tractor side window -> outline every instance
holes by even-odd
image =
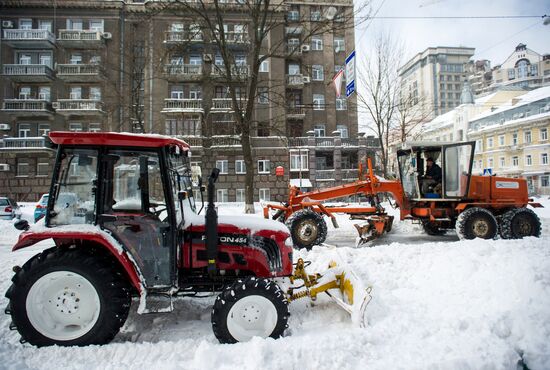
[[[411,155],[400,155],[399,158],[399,163],[401,178],[403,189],[407,197],[412,199],[418,197],[417,173],[416,168],[416,158]]]
[[[49,218],[49,225],[60,225],[93,223],[95,219],[95,197],[97,182],[97,151],[86,149],[64,149],[61,155],[61,161],[59,169],[55,175],[54,192],[54,196],[50,203]]]
[[[462,144],[464,145],[451,146],[445,148],[445,170],[444,174],[445,178],[445,195],[449,197],[461,197],[465,196],[468,184],[472,148],[472,144]]]

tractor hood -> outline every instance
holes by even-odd
[[[263,233],[270,232],[283,233],[290,237],[290,232],[288,228],[285,224],[278,221],[263,218],[259,216],[251,215],[218,215],[218,227],[221,229],[231,229],[248,230],[250,234],[255,234],[263,231]],[[192,226],[194,230],[204,228],[205,224],[205,215],[197,215],[194,213],[189,212],[185,214],[185,229]]]

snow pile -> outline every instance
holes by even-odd
[[[374,248],[353,248],[356,234],[351,221],[344,216],[337,216],[341,229],[334,229],[330,223],[327,243],[338,246],[339,257],[350,265],[366,286],[373,285],[373,299],[367,309],[368,325],[365,329],[353,326],[347,313],[323,295],[313,306],[307,300],[292,302],[290,309],[289,329],[285,337],[277,340],[254,338],[251,342],[232,345],[219,345],[211,330],[210,313],[213,297],[177,300],[173,314],[136,315],[134,307],[123,330],[110,345],[70,348],[51,347],[39,349],[18,343],[19,333],[8,330],[9,316],[0,315],[0,368],[65,369],[117,369],[132,368],[195,369],[211,368],[228,369],[300,369],[355,369],[367,367],[373,369],[478,369],[482,368],[515,369],[521,359],[531,369],[550,369],[550,238],[547,229],[550,217],[547,209],[537,210],[544,222],[543,237],[539,239],[480,241],[458,241],[453,232],[440,237],[433,237],[422,234],[419,226],[397,220],[391,233],[378,240]],[[10,249],[19,232],[7,230],[8,221],[0,223],[0,293],[9,287],[13,265],[23,263],[37,251],[29,249],[11,253]],[[324,270],[335,254],[329,247],[321,246],[309,251],[296,252],[294,256],[313,261],[309,272]],[[242,212],[243,207],[220,205],[220,213],[232,215]],[[1,294],[0,306],[4,307],[8,301]],[[543,199],[544,206],[550,207],[550,201]]]

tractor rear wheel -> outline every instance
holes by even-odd
[[[217,297],[212,311],[211,320],[214,334],[221,343],[233,343],[247,341],[256,336],[264,338],[270,337],[277,338],[281,336],[286,328],[289,315],[288,303],[283,292],[276,283],[262,278],[250,277],[243,280],[238,280],[232,285],[228,287]]]
[[[130,289],[125,279],[114,268],[109,259],[77,249],[69,249],[56,247],[38,254],[23,265],[12,279],[13,284],[6,293],[9,303],[6,312],[11,314],[13,323],[21,335],[21,340],[37,346],[59,345],[63,346],[105,344],[112,340],[126,320],[131,302]]]
[[[286,224],[290,230],[294,246],[300,249],[305,248],[309,250],[315,245],[321,244],[326,240],[327,234],[327,225],[322,215],[310,209],[303,209],[293,213],[287,220]]]
[[[524,237],[532,236],[539,237],[541,233],[541,222],[535,212],[527,208],[518,208],[505,212],[500,218],[500,234],[503,239],[520,239]]]
[[[473,207],[466,210],[459,215],[456,224],[456,231],[460,239],[473,239],[477,238],[486,239],[494,239],[498,233],[498,228],[496,219],[491,212],[486,209],[478,207]]]

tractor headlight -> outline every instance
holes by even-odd
[[[293,248],[294,244],[293,243],[292,238],[290,235],[285,241],[285,245],[291,248]]]

